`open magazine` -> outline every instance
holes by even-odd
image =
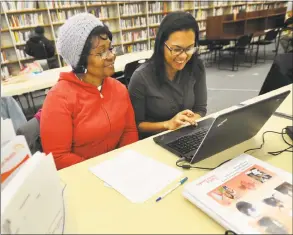
[[[278,168],[272,166],[247,154],[243,154],[238,157],[225,164],[202,177],[186,185],[183,192],[183,196],[189,200],[227,229],[231,230],[238,234],[292,234],[292,174]]]

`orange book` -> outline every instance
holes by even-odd
[[[15,21],[14,16],[11,17],[12,21],[12,27],[16,27],[16,25]]]
[[[167,8],[167,2],[164,2],[163,5],[163,12],[166,13],[168,9]]]

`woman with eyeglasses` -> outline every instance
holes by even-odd
[[[60,29],[57,41],[57,48],[59,53],[67,63],[72,66],[73,71],[61,73],[58,83],[50,90],[45,100],[42,110],[40,122],[42,146],[45,153],[52,152],[57,169],[61,169],[107,152],[119,147],[138,141],[138,137],[134,114],[130,99],[126,87],[116,80],[110,77],[114,72],[115,53],[111,43],[112,35],[107,26],[94,16],[87,13],[82,13],[69,18]]]
[[[165,16],[160,25],[155,40],[154,53],[150,59],[136,70],[130,80],[129,89],[131,99],[134,109],[140,137],[141,139],[166,130],[172,130],[188,123],[192,125],[196,125],[196,120],[206,115],[207,99],[207,93],[205,71],[203,63],[198,58],[196,54],[196,48],[199,36],[199,30],[197,22],[191,14],[184,12],[174,12]]]

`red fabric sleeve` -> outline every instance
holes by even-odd
[[[58,170],[72,165],[80,162],[84,160],[82,157],[75,154],[71,152],[72,143],[73,135],[73,122],[72,118],[74,107],[68,103],[67,98],[57,92],[52,91],[48,93],[48,94],[44,103],[41,116],[40,129],[42,145],[43,149],[46,154],[52,153],[55,161],[56,166]]]
[[[126,125],[124,129],[123,133],[120,139],[118,147],[122,147],[124,146],[135,142],[138,141],[138,133],[136,125],[134,112],[129,96],[129,94],[127,94],[127,100],[128,106],[126,115],[125,120],[126,118]]]

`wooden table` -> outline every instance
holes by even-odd
[[[122,148],[118,149],[81,163],[59,171],[60,178],[67,184],[64,194],[66,211],[66,216],[65,229],[66,233],[90,233],[135,234],[145,233],[146,234],[181,234],[190,233],[195,234],[199,233],[216,234],[224,234],[224,229],[206,214],[192,204],[182,196],[183,187],[180,187],[159,203],[154,202],[158,195],[155,196],[143,204],[133,204],[113,189],[105,186],[103,182],[91,173],[87,169],[107,159],[114,157],[119,153],[127,149],[131,149],[168,165],[176,167],[175,163],[178,158],[168,151],[155,144],[151,137]],[[264,131],[270,130],[279,132],[285,127],[292,124],[291,120],[286,119],[276,116],[272,116],[265,125],[255,137],[245,142],[224,151],[200,162],[195,165],[210,167],[216,166],[225,160],[235,157],[242,153],[247,149],[258,147],[261,143],[261,138]],[[292,153],[285,152],[278,156],[271,156],[266,152],[280,150],[286,147],[280,135],[270,134],[266,135],[266,143],[261,150],[250,151],[250,154],[258,158],[284,170],[292,173]],[[290,85],[244,102],[247,104],[280,92],[286,90],[291,90],[291,93],[278,109],[292,114],[292,86]],[[191,170],[184,171],[184,175],[189,176],[189,182],[199,178],[207,172],[203,170]],[[214,116],[238,107],[232,107],[209,116]],[[176,182],[175,182],[168,187],[172,187]]]

